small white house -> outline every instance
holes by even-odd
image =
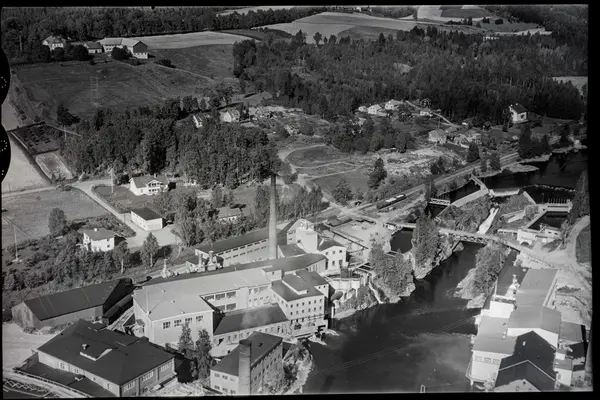
[[[88,54],[98,54],[103,52],[103,48],[101,44],[102,43],[91,41],[84,43],[84,47],[88,50]]]
[[[115,236],[114,232],[111,231],[104,228],[95,228],[93,229],[83,230],[83,245],[85,249],[94,252],[103,251],[101,252],[109,251],[113,250],[115,246],[115,242],[114,240]]]
[[[139,226],[146,231],[152,231],[159,230],[163,228],[163,219],[160,215],[148,208],[144,207],[139,209],[131,209],[131,219],[135,224]]]
[[[428,140],[430,143],[441,144],[445,144],[447,140],[447,136],[446,132],[440,129],[436,129],[429,132],[428,136]]]
[[[401,101],[396,101],[398,100],[391,99],[384,105],[385,110],[393,111],[398,109],[399,105],[403,104],[402,103]]]
[[[53,50],[60,47],[60,48],[64,48],[66,41],[61,37],[50,36],[43,40],[42,44],[49,47],[52,51]]]
[[[428,108],[423,108],[425,109],[421,109],[419,114],[421,115],[419,116],[424,116],[431,117],[433,115],[430,109]]]
[[[383,112],[383,108],[378,104],[373,104],[375,105],[370,106],[367,111],[369,115],[370,114],[372,115],[376,115],[380,112]]]
[[[154,195],[158,194],[162,191],[167,190],[169,182],[167,177],[163,175],[155,175],[153,176],[147,176],[135,177],[130,179],[130,191],[137,196],[142,195]]]
[[[221,113],[220,116],[220,120],[223,122],[230,123],[235,122],[239,122],[240,118],[240,114],[238,110],[228,110],[226,111]]]
[[[206,122],[206,121],[211,117],[205,114],[198,113],[193,115],[192,119],[194,123],[194,126],[198,129],[202,128]]]
[[[516,104],[512,105],[509,106],[509,111],[511,115],[512,122],[515,124],[525,122],[527,121],[527,115],[528,113],[527,109],[517,102]]]

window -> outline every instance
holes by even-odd
[[[311,303],[310,299],[308,302],[309,306]]]
[[[305,302],[302,302],[302,306],[306,305],[305,304]]]
[[[236,308],[236,304],[234,303],[230,304],[229,303],[226,307],[226,310],[229,311],[234,310]]]
[[[225,298],[225,294],[217,294],[215,298],[216,302],[217,301],[221,300]]]
[[[146,381],[153,377],[153,371],[148,372],[150,373],[145,374],[142,378],[142,382]]]
[[[228,380],[228,377],[225,375],[222,376],[223,380]]]
[[[489,363],[491,363],[491,358],[486,357],[485,359],[484,357],[484,362]]]
[[[166,364],[160,367],[160,371],[162,372],[167,370],[171,368],[171,363],[167,364]]]
[[[221,377],[220,376],[220,374],[216,373],[213,375],[217,378]]]
[[[214,299],[214,295],[209,295],[211,296],[206,296],[205,295],[204,300],[209,301],[215,300]]]
[[[215,389],[218,390],[220,390],[220,387],[217,385],[215,385]]]
[[[92,379],[95,383],[96,381],[96,377],[94,376],[93,375]]]
[[[60,369],[64,369],[62,370],[66,369],[65,364],[62,362],[60,362],[59,365]]]
[[[325,255],[328,256],[329,254],[329,252],[326,252]]]
[[[129,383],[125,386],[124,390],[129,390],[133,388],[134,386],[135,388],[135,381],[133,381]]]
[[[221,311],[225,311],[225,306],[222,305],[220,306],[215,307]]]
[[[106,389],[110,390],[111,386],[110,383],[106,383]]]
[[[177,327],[181,326],[181,320],[179,319],[177,320],[175,320],[174,323],[174,327]]]
[[[187,317],[189,318],[185,318],[185,323],[187,324],[191,324],[193,319],[191,318],[193,317]]]
[[[332,266],[335,266],[336,262],[336,260],[333,260],[332,262]]]
[[[231,298],[235,296],[236,294],[236,292],[234,291],[230,292],[229,292],[226,294],[227,298]]]
[[[342,250],[339,250],[340,255],[342,252]]]
[[[201,316],[196,316],[196,322],[200,322],[203,321],[203,316],[199,315]]]

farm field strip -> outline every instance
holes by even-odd
[[[291,9],[300,6],[256,6],[252,7],[247,7],[243,8],[224,11],[218,13],[218,15],[227,15],[232,14],[236,12],[241,15],[248,13],[250,11],[267,11],[270,9],[274,11],[284,9]]]
[[[242,36],[220,32],[206,31],[204,32],[198,32],[182,34],[149,36],[132,38],[132,39],[139,40],[148,45],[149,52],[159,49],[177,49],[208,45],[230,45],[236,42],[246,39]]]
[[[2,192],[5,193],[29,189],[40,188],[50,186],[47,180],[39,173],[37,169],[32,166],[28,158],[22,148],[15,143],[13,139],[9,135],[9,139],[11,147],[11,163],[7,173],[2,183]]]

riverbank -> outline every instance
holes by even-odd
[[[333,319],[341,319],[346,318],[358,312],[379,304],[371,290],[368,286],[361,286],[352,297],[343,302],[337,300],[334,302],[335,308],[335,313]]]

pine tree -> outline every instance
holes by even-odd
[[[375,162],[373,169],[369,177],[368,183],[369,189],[376,189],[380,184],[387,176],[387,172],[384,167],[384,163],[382,159],[378,158]]]
[[[473,143],[471,143],[468,148],[467,161],[469,163],[471,163],[479,159],[479,150],[477,144]]]
[[[480,168],[482,173],[488,172],[487,171],[487,159],[484,157],[483,156],[480,160]]]
[[[499,171],[501,168],[501,164],[499,155],[497,152],[493,152],[490,158],[490,168],[495,171]]]
[[[193,351],[194,364],[197,377],[202,380],[206,380],[210,375],[210,369],[215,362],[210,354],[212,348],[209,334],[204,328],[199,331],[198,339],[195,343],[195,347]]]

